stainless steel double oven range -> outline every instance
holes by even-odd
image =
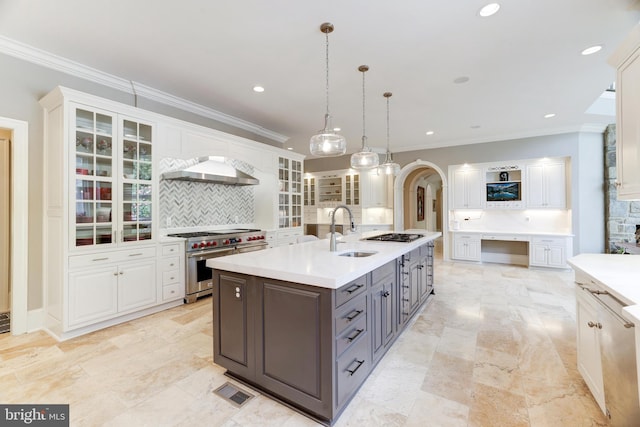
[[[268,245],[265,239],[266,232],[256,229],[230,229],[222,230],[169,234],[168,236],[186,238],[186,284],[185,303],[195,302],[197,298],[211,294],[213,286],[212,270],[205,265],[207,259],[229,255],[266,249]]]

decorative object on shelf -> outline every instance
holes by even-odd
[[[362,170],[376,168],[379,163],[379,159],[378,154],[374,152],[366,145],[365,120],[365,72],[369,70],[368,65],[361,65],[358,69],[362,74],[363,81],[362,85],[363,91],[363,130],[361,151],[352,154],[350,162],[353,169]]]
[[[509,179],[509,173],[507,172],[500,172],[499,177],[500,181],[508,181]]]
[[[389,99],[392,95],[392,92],[386,92],[382,95],[386,98],[387,110],[387,147],[385,160],[383,164],[379,168],[384,174],[389,175],[397,175],[401,168],[399,164],[394,162],[390,150],[390,141],[389,110]]]
[[[323,23],[319,29],[325,34],[326,40],[326,52],[325,56],[326,62],[326,104],[325,123],[324,128],[315,135],[310,138],[310,151],[312,155],[325,157],[338,156],[345,154],[346,150],[346,139],[341,135],[337,134],[331,126],[331,118],[329,110],[329,49],[328,34],[334,31],[334,26],[330,23]]]
[[[417,186],[417,221],[424,221],[424,213],[425,193],[425,188],[421,186]]]

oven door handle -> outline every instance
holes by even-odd
[[[187,258],[205,257],[210,257],[211,255],[220,256],[227,255],[235,251],[235,248],[231,248],[219,249],[210,251],[194,253],[189,253],[187,254]]]

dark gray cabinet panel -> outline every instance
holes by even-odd
[[[395,262],[390,263],[376,270],[372,274],[372,278],[376,277],[376,281],[372,279],[371,296],[371,324],[372,356],[375,362],[380,359],[392,341],[395,335],[396,315],[396,285]],[[376,274],[379,270],[385,271],[386,275]]]
[[[263,340],[262,344],[263,358],[263,365],[260,374],[268,378],[315,397],[319,399],[321,380],[320,376],[321,342],[321,302],[320,293],[307,291],[264,281],[262,289],[262,322]]]
[[[214,354],[215,361],[242,376],[253,376],[255,365],[253,357],[254,349],[254,342],[253,338],[254,330],[253,318],[254,306],[248,293],[252,290],[249,285],[253,278],[248,276],[226,272],[218,275],[214,297],[219,303],[214,305],[213,313],[214,327]]]

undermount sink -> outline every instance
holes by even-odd
[[[346,252],[339,254],[339,256],[352,257],[367,257],[373,255],[377,253],[376,251],[349,251],[351,252]]]

